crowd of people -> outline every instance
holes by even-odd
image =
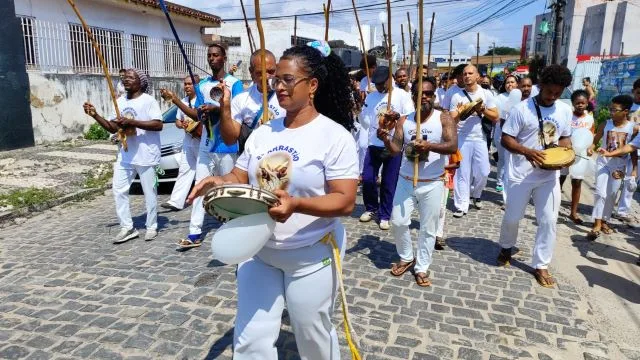
[[[463,218],[471,207],[482,210],[493,148],[497,170],[495,190],[502,193],[504,214],[498,241],[502,249],[496,256],[497,266],[508,266],[516,249],[519,223],[532,199],[538,224],[532,256],[533,276],[542,287],[554,287],[555,280],[548,270],[555,246],[561,187],[569,172],[543,169],[546,148],[559,147],[570,148],[573,129],[588,128],[595,134],[589,155],[598,153],[592,230],[587,234],[593,240],[612,231],[609,222],[618,191],[622,191],[618,214],[628,216],[637,177],[638,126],[640,103],[640,79],[634,85],[633,96],[619,95],[610,102],[611,120],[595,125],[593,113],[593,88],[573,92],[570,106],[558,100],[573,79],[570,70],[557,64],[546,67],[538,78],[507,76],[500,84],[481,74],[473,64],[460,65],[444,76],[430,77],[426,67],[416,72],[401,66],[391,80],[388,66],[377,66],[375,56],[368,56],[360,71],[350,73],[324,41],[287,49],[278,60],[268,49],[263,63],[260,50],[251,55],[249,67],[252,82],[247,88],[226,70],[226,47],[211,44],[206,55],[213,75],[200,79],[184,78],[184,98],[163,88],[162,98],[178,106],[176,126],[185,129],[182,164],[170,199],[160,206],[176,212],[192,204],[189,233],[177,243],[181,249],[201,246],[205,213],[202,199],[209,189],[227,184],[264,185],[262,175],[276,168],[283,185],[268,189],[280,200],[268,213],[277,221],[273,236],[256,256],[238,265],[238,310],[234,335],[234,359],[277,358],[275,346],[284,305],[288,308],[301,357],[332,360],[339,357],[338,339],[331,318],[338,274],[331,261],[331,250],[322,240],[331,233],[343,256],[348,238],[339,218],[353,213],[359,183],[366,211],[359,216],[362,223],[374,221],[381,230],[391,230],[400,260],[389,269],[394,277],[412,270],[418,286],[431,286],[429,268],[435,251],[445,248],[447,203],[452,190],[453,218]],[[123,93],[118,100],[120,115],[100,116],[89,102],[84,105],[85,112],[111,133],[126,130],[128,150],[121,147],[114,167],[113,190],[121,229],[113,243],[123,243],[139,236],[131,220],[128,192],[135,175],[139,175],[147,204],[146,241],[157,237],[157,196],[154,170],[160,159],[159,133],[163,125],[158,101],[146,93],[150,89],[148,76],[131,68],[123,73]],[[571,221],[582,224],[578,208],[582,178],[572,176]],[[409,227],[415,209],[420,225],[415,252]],[[268,121],[263,121],[263,94],[267,92]],[[209,96],[215,87],[224,93],[219,100]],[[268,78],[267,89],[262,86],[263,67]],[[517,100],[513,103],[511,94],[518,88]]]

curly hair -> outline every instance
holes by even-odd
[[[633,84],[633,90],[638,89],[636,88],[640,88],[640,78],[639,78],[635,80]]]
[[[587,111],[592,112],[593,112],[594,109],[592,104],[588,101],[589,97],[588,93],[584,90],[583,89],[579,89],[574,91],[571,95],[571,102],[574,103],[578,98],[583,97],[587,100]]]
[[[560,65],[555,64],[547,66],[543,69],[539,77],[539,83],[542,85],[556,85],[564,87],[570,86],[572,82],[572,75],[569,69]]]
[[[633,99],[631,96],[627,95],[618,95],[614,97],[613,97],[611,101],[611,103],[613,103],[618,104],[622,106],[623,110],[630,110],[633,105]]]
[[[341,59],[333,52],[329,55],[325,57],[317,50],[309,46],[294,46],[285,51],[280,59],[295,60],[302,68],[308,77],[318,79],[318,88],[314,98],[314,105],[318,112],[340,124],[350,132],[354,127],[354,123],[352,112],[354,105],[351,95],[351,85],[348,73]]]

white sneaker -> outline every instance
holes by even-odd
[[[483,208],[483,204],[481,199],[479,198],[475,198],[474,200],[473,198],[473,203],[476,208],[476,209],[481,210]]]
[[[373,216],[373,212],[367,211],[365,211],[360,217],[360,222],[368,222],[372,220]]]
[[[381,220],[379,224],[379,228],[382,230],[388,230],[390,229],[390,225],[388,220]]]
[[[157,230],[155,229],[147,229],[146,233],[145,234],[145,241],[150,241],[154,240],[157,236]]]
[[[467,214],[461,210],[457,210],[453,213],[453,217],[456,218],[460,218]]]
[[[134,238],[137,238],[139,235],[138,231],[134,228],[129,229],[123,228],[122,228],[113,241],[114,244],[118,244],[126,242]]]

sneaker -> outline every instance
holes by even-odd
[[[146,233],[145,234],[145,241],[150,241],[154,240],[157,236],[158,233],[156,229],[147,229]]]
[[[390,229],[390,225],[388,220],[381,220],[379,224],[379,228],[382,230],[388,230]]]
[[[172,211],[178,211],[183,210],[179,208],[168,202],[166,202],[159,205],[163,208],[168,209]]]
[[[500,252],[496,261],[498,266],[509,266],[510,264],[511,259],[512,255],[512,248],[508,248],[504,249],[504,247]]]
[[[138,237],[139,235],[138,231],[134,228],[128,229],[122,228],[113,241],[114,244],[118,244],[126,242],[130,240]]]
[[[444,248],[446,244],[444,238],[440,237],[436,237],[436,239],[434,249],[437,250],[444,250]]]
[[[372,220],[373,216],[373,212],[369,211],[365,211],[360,217],[360,222],[368,222]]]
[[[497,185],[495,189],[498,192],[502,192],[504,189],[505,188],[501,185]]]
[[[457,210],[453,213],[453,217],[456,218],[460,218],[464,216],[465,214],[466,216],[466,212],[464,212],[461,210],[455,209]]]
[[[473,203],[477,210],[481,210],[483,207],[482,200],[479,198],[474,198],[473,201]]]

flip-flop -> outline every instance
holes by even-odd
[[[415,259],[413,259],[413,260],[407,263],[401,265],[401,264],[397,263],[393,263],[390,271],[392,275],[396,276],[400,276],[402,275],[413,266],[415,265]]]
[[[193,241],[189,239],[181,239],[177,244],[180,250],[181,249],[186,249],[190,248],[199,247],[202,245],[202,240],[193,240]]]
[[[553,277],[549,272],[546,277],[536,271],[533,272],[535,278],[539,284],[543,287],[548,288],[553,288],[555,284],[555,281]]]
[[[608,235],[612,234],[616,232],[613,228],[606,226],[608,227],[602,227],[601,230],[604,234]]]
[[[587,234],[587,239],[591,241],[593,241],[597,239],[601,234],[600,231],[598,231],[590,230]]]
[[[428,274],[420,272],[416,272],[414,276],[417,284],[422,287],[428,287],[432,285],[432,284],[428,276]]]
[[[574,224],[579,225],[583,225],[584,223],[584,222],[581,218],[577,217],[575,218],[571,216],[568,216],[568,217]]]

